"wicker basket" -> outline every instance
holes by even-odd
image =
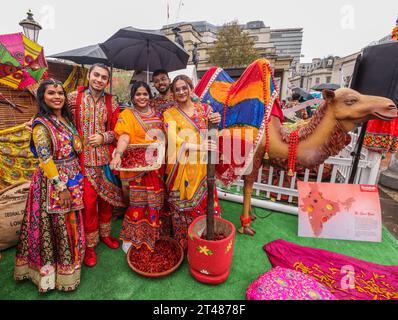
[[[165,153],[165,145],[160,142],[156,142],[149,144],[129,144],[126,150],[123,155],[121,165],[120,167],[116,168],[116,170],[123,171],[150,171],[159,169],[162,165]]]

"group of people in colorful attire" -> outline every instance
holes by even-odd
[[[119,248],[119,241],[111,236],[111,221],[114,207],[127,207],[119,236],[125,251],[132,245],[138,249],[145,244],[153,252],[157,240],[163,235],[175,237],[186,250],[188,228],[193,219],[205,213],[207,196],[206,161],[200,161],[207,152],[217,150],[216,142],[206,138],[208,120],[217,125],[221,119],[220,114],[214,113],[209,105],[201,103],[194,94],[192,80],[184,75],[177,76],[172,83],[165,69],[153,72],[153,82],[160,95],[153,99],[149,85],[140,81],[134,83],[131,89],[131,106],[122,111],[113,96],[104,92],[110,80],[110,71],[105,65],[95,64],[90,68],[88,76],[89,87],[81,87],[67,96],[62,83],[53,79],[44,80],[37,91],[38,113],[28,125],[32,131],[31,150],[40,162],[32,179],[15,258],[14,279],[19,280],[31,279],[37,286],[40,292],[56,289],[66,291],[73,291],[79,286],[82,263],[91,268],[98,262],[95,248],[100,241],[113,250]],[[165,163],[158,170],[128,172],[119,170],[123,156],[129,144],[150,144],[158,141],[164,143],[167,149]],[[188,139],[178,133],[190,129],[194,139]],[[220,215],[220,205],[215,191],[215,214]]]

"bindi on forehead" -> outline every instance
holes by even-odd
[[[55,92],[62,93],[64,92],[61,86],[57,84],[52,84],[48,86],[47,85],[46,91],[49,92]]]

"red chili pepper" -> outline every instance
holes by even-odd
[[[154,252],[151,252],[146,245],[141,246],[141,248],[137,250],[131,250],[130,253],[129,259],[132,265],[137,269],[144,272],[151,273],[158,273],[163,272],[169,270],[175,266],[180,258],[180,252],[177,252],[174,244],[164,240],[158,240],[156,243]]]

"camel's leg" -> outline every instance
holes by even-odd
[[[251,202],[251,198],[253,187],[253,185],[254,181],[252,180],[244,179],[244,194],[243,213],[241,219],[242,226],[238,229],[238,232],[246,234],[253,236],[255,232],[255,231],[250,225],[251,220],[250,215]]]
[[[249,215],[252,221],[253,221],[258,217],[253,213],[252,209],[252,206],[250,205],[249,211]]]

